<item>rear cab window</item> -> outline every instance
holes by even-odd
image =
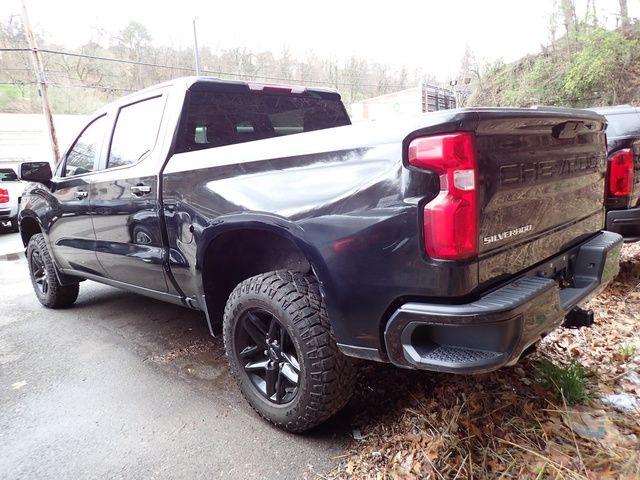
[[[177,145],[176,153],[198,150],[335,127],[349,125],[350,120],[337,93],[307,91],[296,93],[286,90],[282,92],[253,91],[246,85],[231,85],[235,91],[220,91],[219,84],[207,89],[207,84],[199,85],[197,90],[189,92],[183,112]]]

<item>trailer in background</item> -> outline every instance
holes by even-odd
[[[351,104],[351,117],[354,122],[365,120],[370,120],[382,118],[394,115],[416,115],[422,113],[455,108],[457,104],[454,92],[444,88],[423,83],[415,87],[384,95],[363,100]]]

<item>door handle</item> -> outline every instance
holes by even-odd
[[[81,200],[87,198],[89,194],[87,191],[76,191],[75,194],[76,199]]]
[[[140,196],[145,195],[151,193],[151,187],[146,185],[135,185],[137,186],[132,186],[130,189],[132,194],[136,196]]]

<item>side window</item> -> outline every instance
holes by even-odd
[[[63,172],[63,176],[67,177],[90,172],[94,170],[97,163],[99,152],[104,136],[106,125],[104,115],[95,120],[83,131],[67,154]]]
[[[107,164],[107,168],[123,166],[132,164],[145,157],[151,152],[155,145],[162,115],[162,109],[164,104],[163,97],[160,96],[141,101],[121,108],[117,118],[113,135]]]
[[[271,114],[269,117],[275,133],[278,135],[284,135],[303,132],[305,129],[305,125],[308,125],[309,112],[300,109],[298,110],[292,110]]]

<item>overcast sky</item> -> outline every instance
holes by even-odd
[[[147,26],[155,44],[165,44],[177,47],[192,47],[192,19],[197,16],[199,44],[213,49],[243,46],[253,50],[271,50],[277,55],[285,45],[298,56],[312,50],[321,56],[335,56],[341,59],[353,54],[364,56],[369,59],[399,66],[419,66],[443,79],[457,72],[466,44],[470,46],[479,59],[512,61],[525,54],[534,52],[549,41],[551,13],[554,9],[554,0],[423,0],[411,1],[401,0],[378,2],[371,1],[325,0],[310,2],[286,0],[238,0],[234,2],[209,0],[160,1],[156,0],[25,0],[35,29],[51,41],[72,46],[79,46],[92,38],[92,29],[99,27],[115,33],[130,20],[136,20]],[[609,25],[615,25],[618,0],[596,0],[599,18],[607,18]],[[1,0],[0,13],[4,21],[12,13],[20,13],[20,0]],[[629,0],[630,15],[640,17],[640,0]],[[575,0],[578,5],[586,4],[586,0]]]

